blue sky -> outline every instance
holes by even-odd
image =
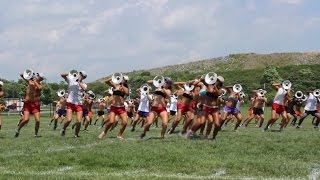
[[[22,0],[16,1],[0,0],[0,61],[1,71],[0,78],[12,80],[17,80],[20,73],[27,68],[31,68],[46,75],[49,82],[61,82],[60,74],[72,69],[85,70],[88,74],[88,82],[116,72],[126,72],[188,62],[203,59],[227,55],[231,53],[250,52],[258,53],[319,51],[320,43],[320,1],[314,0],[159,0],[35,0]]]

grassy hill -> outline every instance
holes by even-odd
[[[152,79],[157,75],[161,75],[170,77],[175,81],[185,81],[193,79],[209,72],[215,72],[225,78],[225,85],[231,85],[237,83],[241,84],[246,95],[254,89],[265,88],[268,92],[267,96],[270,103],[275,93],[271,86],[272,82],[280,82],[285,79],[290,80],[293,84],[293,91],[301,90],[304,91],[308,89],[320,88],[320,73],[319,69],[320,61],[320,52],[311,52],[309,53],[284,53],[262,54],[256,54],[252,53],[248,54],[233,54],[223,57],[211,59],[192,62],[185,64],[181,64],[156,68],[152,69],[136,71],[124,73],[130,76],[129,87],[134,90],[138,88],[148,80]],[[100,87],[95,92],[103,91],[101,89],[107,89],[103,81],[106,77],[103,77],[90,85],[95,91],[95,87]],[[131,97],[135,96],[134,92]]]
[[[149,72],[151,76],[173,74],[177,72],[187,72],[195,74],[199,74],[210,71],[219,72],[223,73],[223,72],[243,70],[258,69],[262,69],[268,66],[272,65],[277,67],[281,67],[291,65],[299,66],[300,65],[305,65],[320,64],[320,52],[308,52],[306,53],[284,53],[262,54],[249,53],[245,54],[231,54],[227,56],[191,62],[190,63],[167,66],[151,69],[134,71],[130,72],[126,72],[130,77],[140,75],[145,72]],[[110,75],[97,80],[101,82]]]

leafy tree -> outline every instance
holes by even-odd
[[[40,97],[40,101],[42,102],[46,105],[47,105],[53,102],[51,91],[52,91],[50,87],[50,85],[46,84],[43,86],[42,92]]]
[[[282,80],[282,79],[279,74],[276,68],[277,67],[271,66],[267,66],[262,76],[261,82],[262,84],[265,83],[272,83],[270,84],[277,82],[281,82]]]

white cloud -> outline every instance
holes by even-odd
[[[274,3],[280,3],[292,5],[297,5],[301,4],[306,0],[273,0]]]
[[[308,3],[301,0],[286,0],[258,1],[254,0],[238,1],[216,1],[206,0],[202,1],[134,0],[100,1],[93,0],[87,1],[68,1],[58,0],[54,1],[24,0],[18,2],[10,1],[0,2],[0,9],[2,13],[0,29],[0,63],[5,70],[1,73],[9,79],[16,79],[18,73],[29,67],[46,74],[49,81],[60,81],[59,73],[74,69],[82,69],[88,72],[88,81],[97,79],[108,74],[167,65],[192,61],[198,59],[215,57],[237,52],[264,52],[319,49],[319,43],[316,39],[320,20],[318,11],[308,11]],[[306,9],[296,8],[302,3]]]

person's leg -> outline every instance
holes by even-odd
[[[171,134],[173,133],[175,129],[178,125],[182,118],[182,109],[178,109],[176,118],[175,119],[172,123],[172,127],[169,129],[168,133]]]
[[[61,133],[61,136],[64,136],[65,134],[66,129],[69,125],[71,123],[72,117],[72,113],[73,113],[72,109],[67,109],[66,116],[66,121],[63,126]]]
[[[267,123],[264,129],[263,128],[264,131],[268,130],[269,126],[270,125],[274,123],[279,117],[279,114],[274,110],[272,110],[271,114],[271,118]]]
[[[109,120],[107,121],[106,122],[104,131],[101,132],[99,136],[99,139],[103,139],[106,135],[108,130],[110,129],[113,124],[114,123],[116,114],[114,112],[110,112],[109,115]]]
[[[242,115],[239,111],[236,115],[235,113],[236,120],[237,118],[237,123],[235,124],[234,131],[238,131],[237,130],[240,125],[242,121]]]
[[[21,129],[23,128],[21,127],[23,127],[28,123],[30,114],[29,111],[24,111],[23,119],[19,124],[18,128],[16,130],[14,137],[18,137]]]
[[[40,112],[36,112],[38,113],[34,113],[35,121],[36,121],[35,124],[35,136],[38,136],[39,126],[40,128]]]
[[[143,138],[146,134],[146,133],[149,129],[153,122],[157,114],[155,113],[157,112],[151,111],[149,114],[148,118],[147,116],[147,121],[145,125],[144,124],[144,129],[142,135],[141,133],[140,138]]]
[[[159,116],[161,117],[162,121],[162,127],[161,134],[161,138],[164,138],[164,136],[166,132],[168,121],[168,116],[166,111],[162,111],[164,112],[161,112]]]
[[[119,131],[118,138],[123,139],[123,134],[127,125],[128,121],[128,118],[127,113],[124,113],[120,114],[120,116],[122,120],[122,122],[121,127]]]

